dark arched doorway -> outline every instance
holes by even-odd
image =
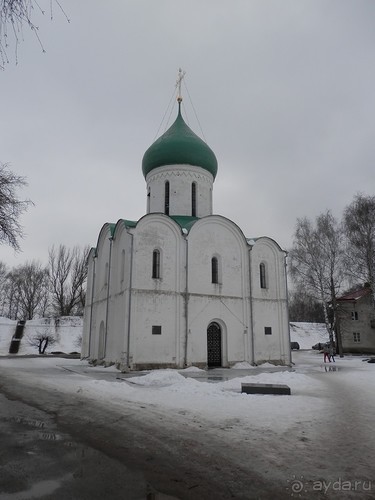
[[[213,322],[208,326],[207,333],[207,362],[208,368],[214,367],[218,367],[222,366],[222,351],[221,328],[217,323]]]

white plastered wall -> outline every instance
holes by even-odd
[[[189,293],[188,314],[188,364],[200,363],[207,363],[207,328],[212,321],[220,325],[222,333],[222,360],[224,365],[228,366],[238,361],[249,360],[248,334],[250,313],[247,244],[242,232],[232,221],[220,216],[211,216],[196,222],[189,233],[188,240],[188,266],[189,274],[188,289]],[[212,283],[211,266],[211,257],[216,257],[219,262],[219,284]]]
[[[252,279],[251,283],[252,297],[252,320],[254,344],[254,358],[255,363],[267,361],[278,362],[289,365],[291,361],[290,350],[290,339],[289,330],[285,257],[285,253],[274,240],[263,236],[256,241],[250,253]],[[260,263],[266,264],[266,278],[267,286],[264,290],[260,285]],[[265,335],[265,327],[269,327],[273,330],[271,335]]]
[[[184,272],[185,252],[184,238],[178,225],[168,217],[161,214],[148,214],[139,221],[134,233],[134,259],[131,316],[130,361],[131,366],[157,365],[155,364],[183,366],[183,327],[185,276]],[[152,255],[155,248],[160,252],[161,260],[161,277],[156,279],[152,278]],[[152,335],[152,326],[162,326],[162,335]]]

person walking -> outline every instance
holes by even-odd
[[[330,362],[329,347],[326,345],[324,345],[323,350],[324,358],[324,362],[325,364],[328,358],[328,362]]]
[[[329,361],[335,362],[335,357],[334,359],[335,353],[335,349],[332,343],[329,348]]]

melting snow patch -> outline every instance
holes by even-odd
[[[180,372],[205,372],[205,370],[199,368],[194,366],[191,366],[184,369],[178,371]]]
[[[154,370],[146,375],[137,377],[133,377],[127,381],[131,382],[129,383],[145,386],[166,386],[178,383],[183,383],[187,380],[175,370]]]
[[[239,362],[235,364],[235,365],[230,368],[234,369],[251,369],[256,368],[247,362],[243,361],[244,362]]]
[[[259,365],[258,366],[258,367],[265,368],[277,368],[277,366],[273,364],[266,362],[264,363],[263,363]]]

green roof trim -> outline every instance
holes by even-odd
[[[154,169],[161,166],[172,165],[181,165],[186,164],[200,167],[206,170],[216,177],[218,165],[217,160],[215,155],[209,146],[188,127],[183,119],[179,108],[178,116],[172,126],[149,147],[143,156],[142,165],[143,176],[145,177]]]
[[[133,221],[122,219],[123,224],[124,222],[125,227],[134,228],[137,226],[137,221]]]
[[[108,223],[110,229],[111,237],[113,237],[116,225],[115,223]]]
[[[189,232],[191,228],[194,224],[199,219],[198,217],[188,216],[168,216],[177,223],[181,228],[181,229],[185,229]]]

